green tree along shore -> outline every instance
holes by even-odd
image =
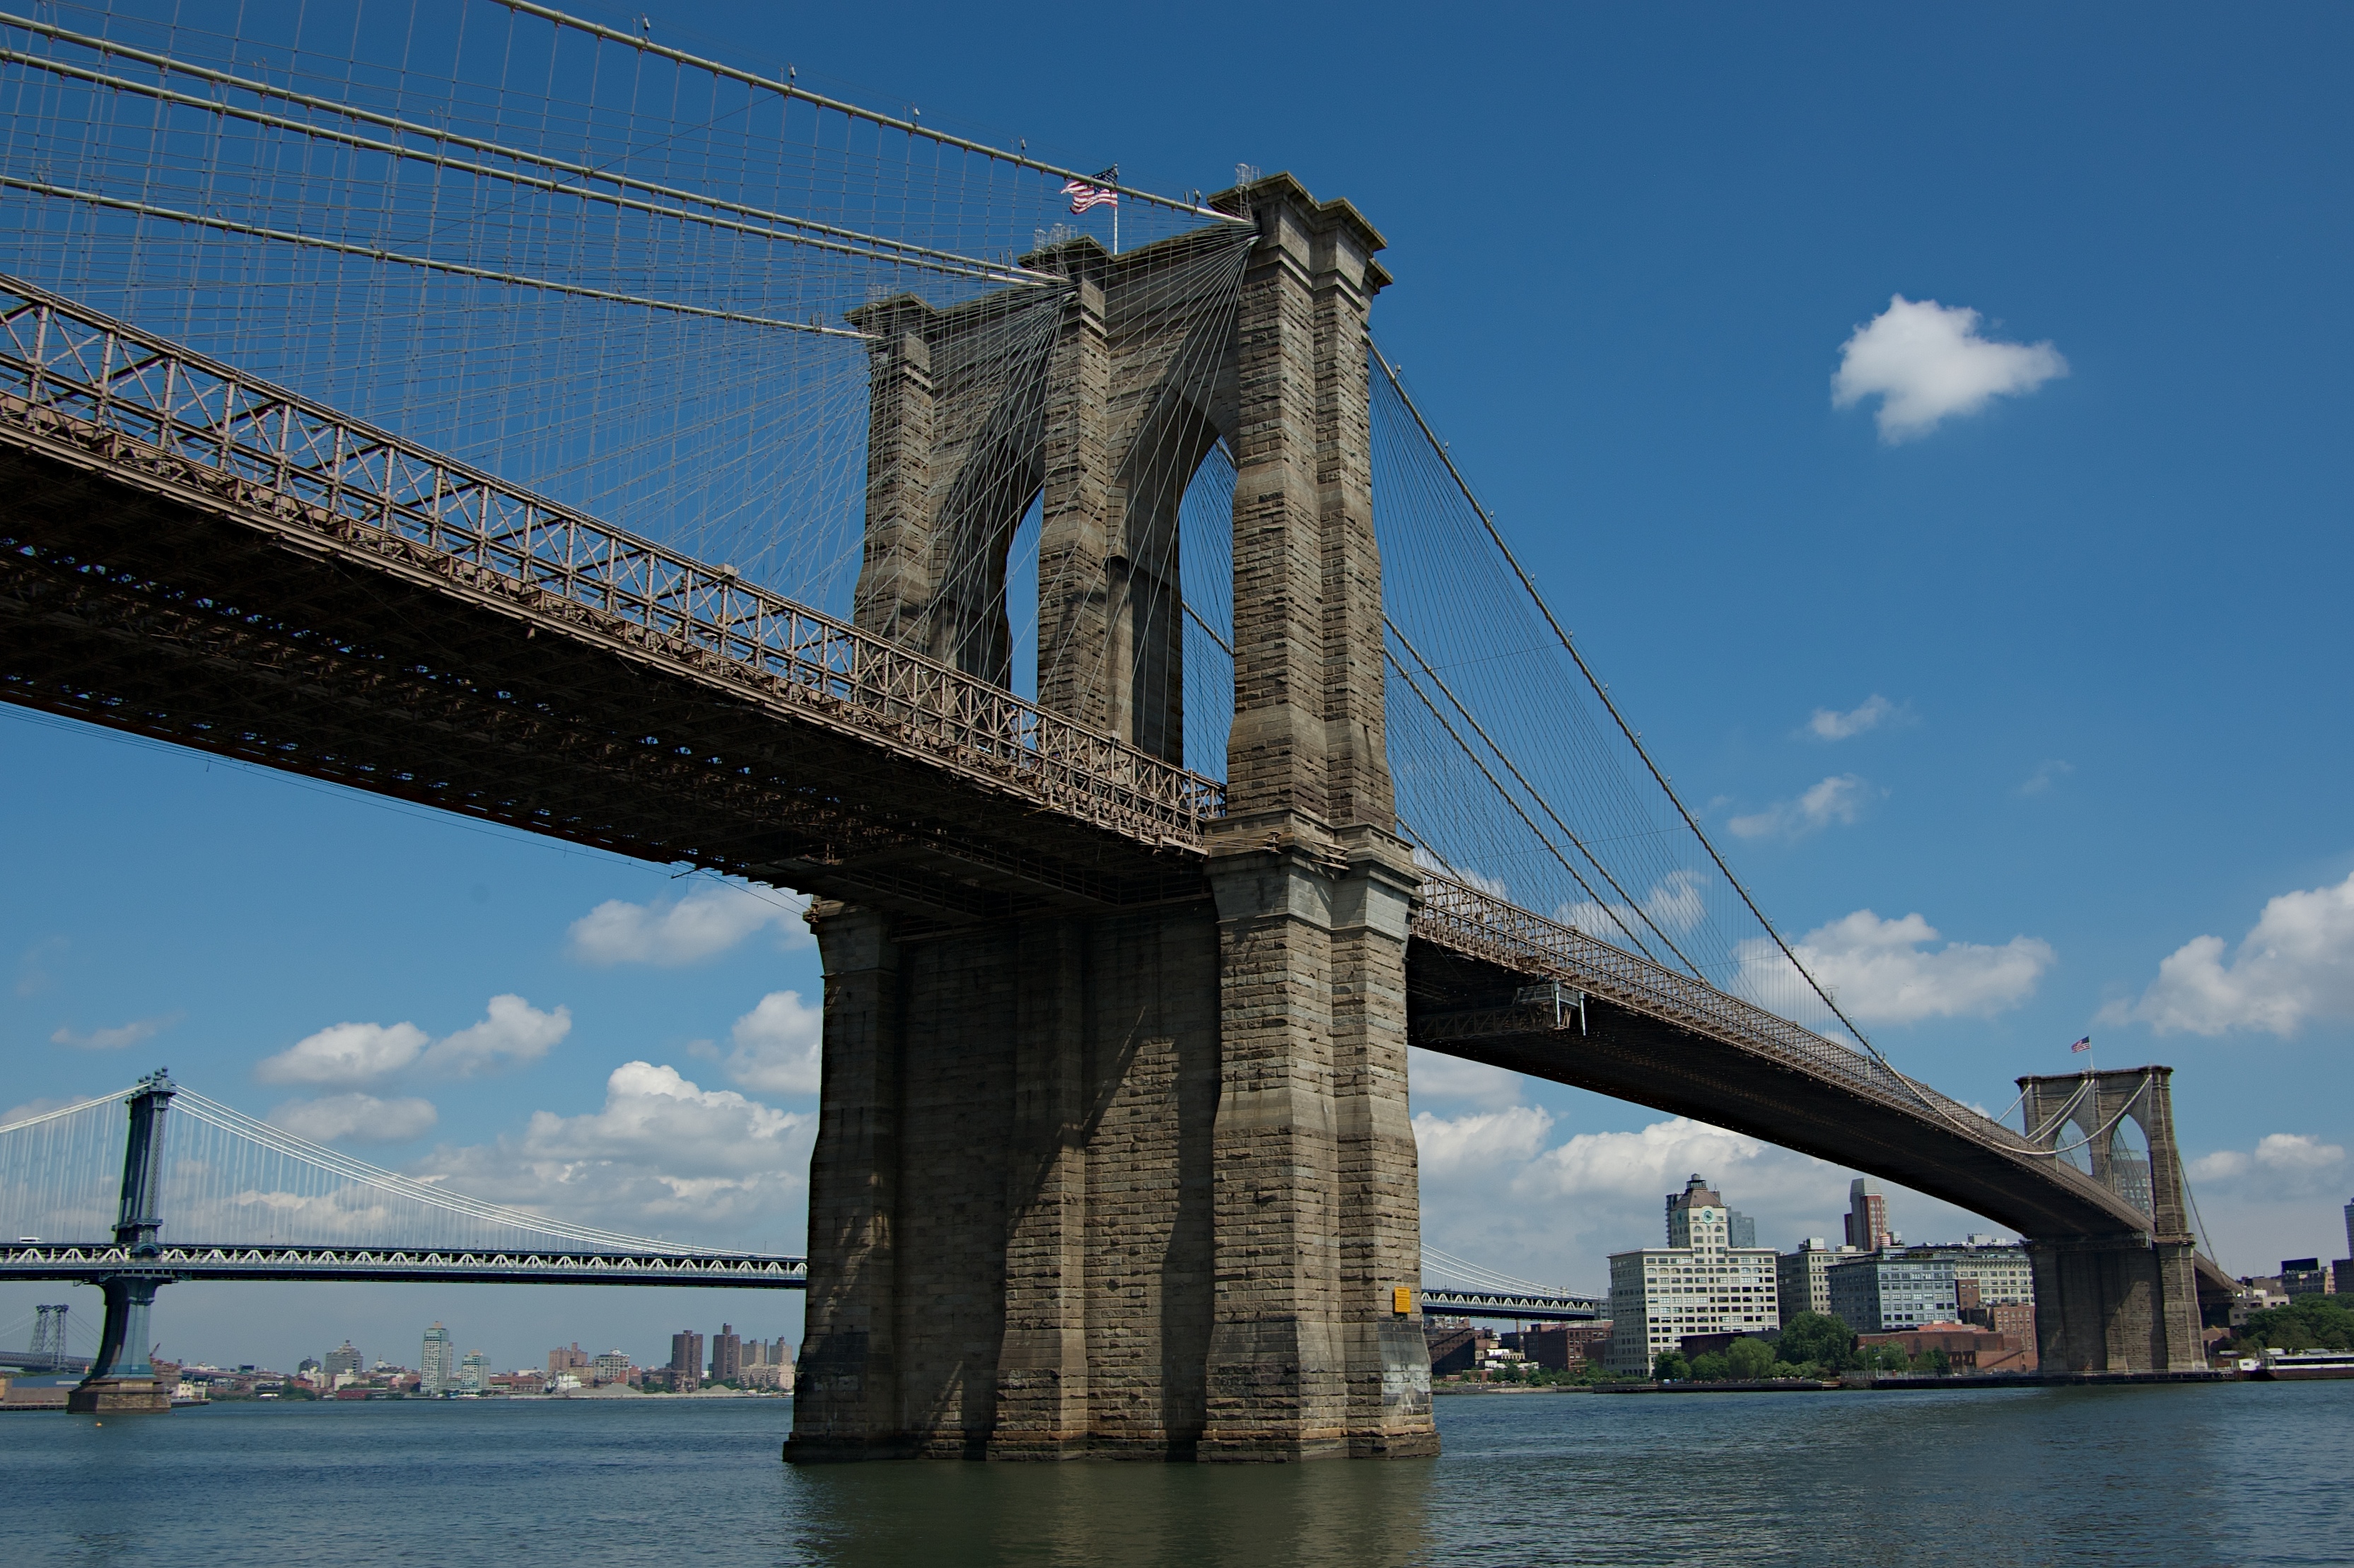
[[[2284,1306],[2251,1314],[2247,1322],[2224,1347],[2242,1355],[2255,1355],[2269,1348],[2285,1351],[2327,1350],[2354,1350],[2354,1311],[2332,1296],[2310,1295],[2295,1298]]]
[[[1951,1372],[1950,1357],[1941,1349],[1913,1358],[1893,1344],[1860,1350],[1855,1334],[1838,1318],[1810,1311],[1797,1312],[1774,1336],[1738,1339],[1723,1352],[1710,1352],[1690,1360],[1678,1351],[1664,1351],[1654,1360],[1653,1377],[1659,1381],[1723,1382],[1786,1378],[1824,1378],[1852,1371],[1913,1372],[1945,1375]]]

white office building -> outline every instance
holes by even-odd
[[[1694,1335],[1733,1333],[1763,1334],[1779,1328],[1776,1255],[1771,1248],[1733,1246],[1732,1210],[1696,1173],[1683,1192],[1667,1198],[1668,1246],[1611,1255],[1612,1330],[1606,1363],[1618,1376],[1647,1377],[1659,1353],[1681,1349],[1683,1339]]]

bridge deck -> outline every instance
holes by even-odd
[[[2149,1218],[2076,1166],[2034,1148],[2020,1134],[1858,1052],[1716,989],[1467,886],[1429,877],[1409,953],[1411,1039],[1417,1045],[1684,1115],[1904,1183],[2035,1238],[2118,1236],[2149,1231]],[[1532,980],[1554,980],[1585,994],[1584,1007],[1562,1012],[1514,1004],[1514,993]],[[2219,1266],[2200,1258],[2202,1287],[2211,1293],[2232,1285]]]
[[[18,1244],[0,1247],[0,1280],[94,1282],[110,1277],[141,1277],[167,1281],[218,1280],[525,1283],[566,1285],[679,1286],[798,1289],[807,1287],[806,1258],[770,1255],[685,1252],[656,1255],[521,1250],[175,1245],[140,1254],[112,1244]]]
[[[0,280],[0,694],[11,701],[663,862],[687,861],[799,888],[956,918],[1200,897],[1200,824],[1218,810],[1219,786],[971,677],[317,405],[24,285]]]

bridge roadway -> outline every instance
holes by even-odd
[[[1419,1300],[1426,1315],[1511,1319],[1525,1321],[1591,1321],[1601,1318],[1608,1304],[1601,1299],[1544,1294],[1492,1292],[1425,1287]]]
[[[1041,910],[1102,911],[1204,899],[1203,824],[1223,810],[1221,786],[779,596],[27,285],[0,278],[0,697],[24,705],[663,863],[684,862],[896,912],[943,928]],[[1699,982],[1469,888],[1431,878],[1407,952],[1414,1043],[1703,1120],[1899,1181],[2040,1239],[2147,1233],[2150,1222],[2102,1184],[1996,1123],[1848,1048]],[[1583,994],[1576,1011],[1520,1003],[1531,980]],[[2202,1294],[2229,1289],[2228,1277],[2200,1259]]]
[[[640,1254],[506,1249],[167,1245],[144,1252],[111,1244],[16,1244],[0,1245],[0,1281],[61,1281],[88,1284],[136,1276],[163,1283],[201,1280],[372,1282],[465,1281],[470,1283],[678,1286],[800,1289],[807,1287],[807,1259],[776,1255],[706,1253]]]

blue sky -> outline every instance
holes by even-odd
[[[2348,812],[2349,509],[2348,15],[2338,8],[1547,8],[1449,11],[1446,27],[1381,7],[1191,7],[1177,20],[1102,8],[811,7],[706,4],[653,20],[681,48],[795,62],[804,81],[938,124],[1165,189],[1222,186],[1244,160],[1355,202],[1391,240],[1376,330],[1582,642],[1780,925],[1848,964],[1897,1064],[1998,1111],[2020,1073],[2069,1070],[2068,1042],[2090,1031],[2103,1064],[2168,1063],[2208,1231],[2235,1273],[2342,1250],[2354,1087],[2354,820]],[[0,711],[0,784],[12,841],[0,935],[5,1105],[82,1096],[165,1062],[190,1085],[254,1113],[330,1088],[260,1065],[333,1024],[414,1025],[408,1058],[350,1091],[433,1107],[430,1128],[354,1150],[400,1168],[465,1170],[516,1196],[588,1161],[600,1220],[699,1231],[645,1195],[693,1148],[714,1162],[700,1234],[779,1247],[801,1243],[796,1158],[813,1112],[802,1015],[820,990],[814,955],[779,899],[755,906],[713,884],[8,711]],[[1418,1082],[1430,1239],[1510,1272],[1596,1286],[1604,1252],[1653,1241],[1661,1194],[1701,1168],[1780,1245],[1836,1229],[1848,1173],[1577,1093],[1437,1070]],[[430,1317],[507,1365],[573,1339],[656,1358],[673,1327],[799,1333],[797,1303],[620,1292],[239,1291],[176,1287],[158,1310],[167,1351],[285,1362],[348,1336],[407,1361]],[[1979,316],[1919,318],[1965,346],[1893,351],[1873,394],[1834,407],[1843,346],[1899,297]],[[1879,415],[1942,374],[1988,371],[1972,341],[2056,355],[1995,366],[2016,387],[1888,440]],[[1925,1240],[1971,1222],[1900,1193],[1897,1224]],[[41,1292],[0,1291],[0,1332]],[[153,1025],[115,1049],[69,1042]]]

